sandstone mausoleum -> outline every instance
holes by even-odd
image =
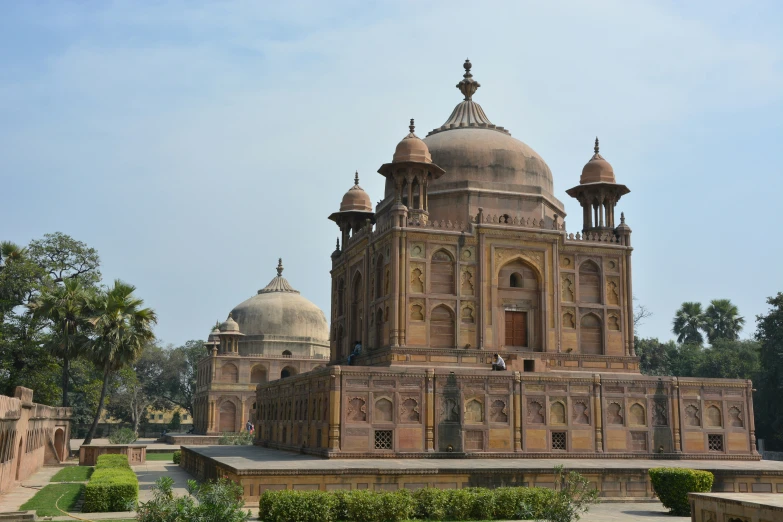
[[[257,383],[255,444],[331,457],[521,457],[565,457],[757,459],[750,381],[641,376],[633,341],[632,232],[618,208],[629,191],[600,152],[598,140],[577,181],[577,173],[563,173],[575,181],[567,195],[576,199],[583,209],[577,233],[566,230],[564,204],[554,195],[552,171],[538,154],[503,127],[492,123],[473,97],[479,87],[466,60],[464,77],[457,86],[464,97],[445,122],[420,140],[411,119],[409,131],[377,172],[386,178],[384,197],[375,207],[357,179],[331,217],[341,231],[337,248],[331,255],[332,300],[329,332],[308,334],[313,347],[300,353],[311,358],[328,350],[314,340],[328,337],[330,356],[327,367],[304,372],[319,365],[309,359],[286,379],[271,381],[268,366],[264,378],[252,379],[254,361],[244,360],[251,335],[265,335],[262,324],[243,327],[240,310],[218,331],[219,347],[200,367],[216,384],[199,398],[203,432],[237,426],[239,410],[246,416],[250,392],[236,382]],[[507,371],[490,371],[491,358],[497,352],[507,362]],[[358,340],[362,352],[348,365],[348,358]]]

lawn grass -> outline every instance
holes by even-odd
[[[21,511],[30,510],[35,510],[38,516],[60,516],[64,514],[55,507],[57,503],[61,509],[67,512],[74,510],[77,502],[81,496],[85,485],[77,483],[59,483],[57,484],[49,484],[35,494],[36,495],[20,507]]]
[[[88,481],[93,472],[94,468],[89,466],[69,466],[60,470],[52,477],[51,482],[83,482]]]
[[[174,452],[169,452],[165,453],[146,453],[146,460],[151,461],[172,461],[173,463],[173,458]]]

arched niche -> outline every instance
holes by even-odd
[[[498,303],[502,308],[502,319],[499,323],[498,334],[503,341],[502,346],[532,350],[541,350],[541,290],[542,282],[537,270],[524,259],[518,257],[511,259],[499,268],[497,275],[498,291]]]
[[[238,383],[238,368],[232,363],[225,363],[221,368],[221,378],[222,382],[233,383]]]
[[[455,266],[454,259],[450,252],[444,249],[440,249],[433,254],[431,259],[430,274],[430,289],[432,294],[455,294]]]
[[[448,306],[441,304],[432,309],[430,316],[430,344],[433,347],[446,348],[451,348],[455,347],[455,318],[454,313]]]
[[[579,266],[579,282],[578,286],[579,290],[579,302],[600,304],[602,300],[601,293],[601,278],[600,269],[594,261],[590,260],[586,260]]]
[[[266,383],[267,381],[267,369],[262,365],[255,365],[251,370],[251,383],[255,384]]]
[[[282,379],[287,378],[293,376],[297,374],[297,369],[291,366],[287,366],[282,369],[280,377]]]
[[[588,313],[581,318],[580,325],[580,353],[587,354],[603,354],[603,329],[601,320],[599,316],[593,313]]]
[[[219,411],[219,432],[237,432],[237,408],[233,401],[229,400],[225,400],[220,404]]]

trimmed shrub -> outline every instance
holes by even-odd
[[[664,506],[670,509],[671,514],[678,516],[690,516],[690,504],[688,498],[688,492],[707,492],[711,491],[715,475],[706,471],[681,468],[653,468],[648,471],[654,491]]]
[[[556,493],[553,489],[533,487],[529,488],[523,487],[502,487],[494,490],[494,518],[501,520],[511,520],[540,519],[544,518],[546,509],[554,500]]]
[[[414,492],[413,496],[416,503],[416,507],[415,518],[425,520],[442,520],[446,518],[447,495],[445,490],[434,488],[423,488]]]
[[[85,488],[84,504],[82,510],[84,512],[103,512],[126,511],[134,509],[138,498],[139,487],[136,475],[129,467],[102,467],[95,470]]]
[[[178,450],[174,452],[173,457],[173,463],[176,464],[180,464],[181,460],[181,452],[182,451]]]
[[[138,437],[132,429],[128,428],[122,428],[109,435],[108,439],[111,444],[130,444],[136,441]]]
[[[218,442],[219,445],[253,445],[253,434],[247,431],[241,431],[243,432],[234,433],[224,432],[219,439]]]
[[[413,497],[409,490],[401,490],[393,492],[380,492],[365,490],[355,490],[346,495],[346,502],[347,520],[359,522],[392,522],[410,519],[415,512],[415,505]]]
[[[294,520],[301,522],[335,522],[336,500],[334,495],[320,491],[267,491],[262,495],[259,505],[260,509],[259,516],[261,520],[272,522],[288,522]]]
[[[119,454],[105,454],[98,457],[96,463],[96,469],[107,468],[130,468],[127,455]]]

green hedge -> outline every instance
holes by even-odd
[[[173,455],[172,459],[174,464],[180,464],[181,460],[181,452],[182,451],[178,450],[174,452]]]
[[[713,474],[707,471],[679,468],[653,468],[648,471],[654,491],[664,506],[670,509],[671,514],[679,516],[690,516],[690,504],[688,498],[688,492],[707,492],[711,491],[714,479]]]
[[[130,468],[127,455],[121,454],[105,454],[98,457],[96,463],[96,469],[107,468]]]
[[[537,519],[544,518],[556,495],[555,491],[543,488],[504,487],[495,489],[478,488],[446,489],[425,488],[412,492],[405,490],[386,492],[363,490],[339,490],[334,492],[281,490],[264,492],[259,503],[259,519],[266,522],[287,522],[293,520],[301,522],[332,522],[341,521],[364,522],[392,522],[412,519],[431,520],[505,520]]]
[[[139,485],[137,477],[130,467],[126,455],[102,455],[98,457],[96,468],[85,488],[83,512],[105,512],[126,511],[134,509],[138,500]]]

